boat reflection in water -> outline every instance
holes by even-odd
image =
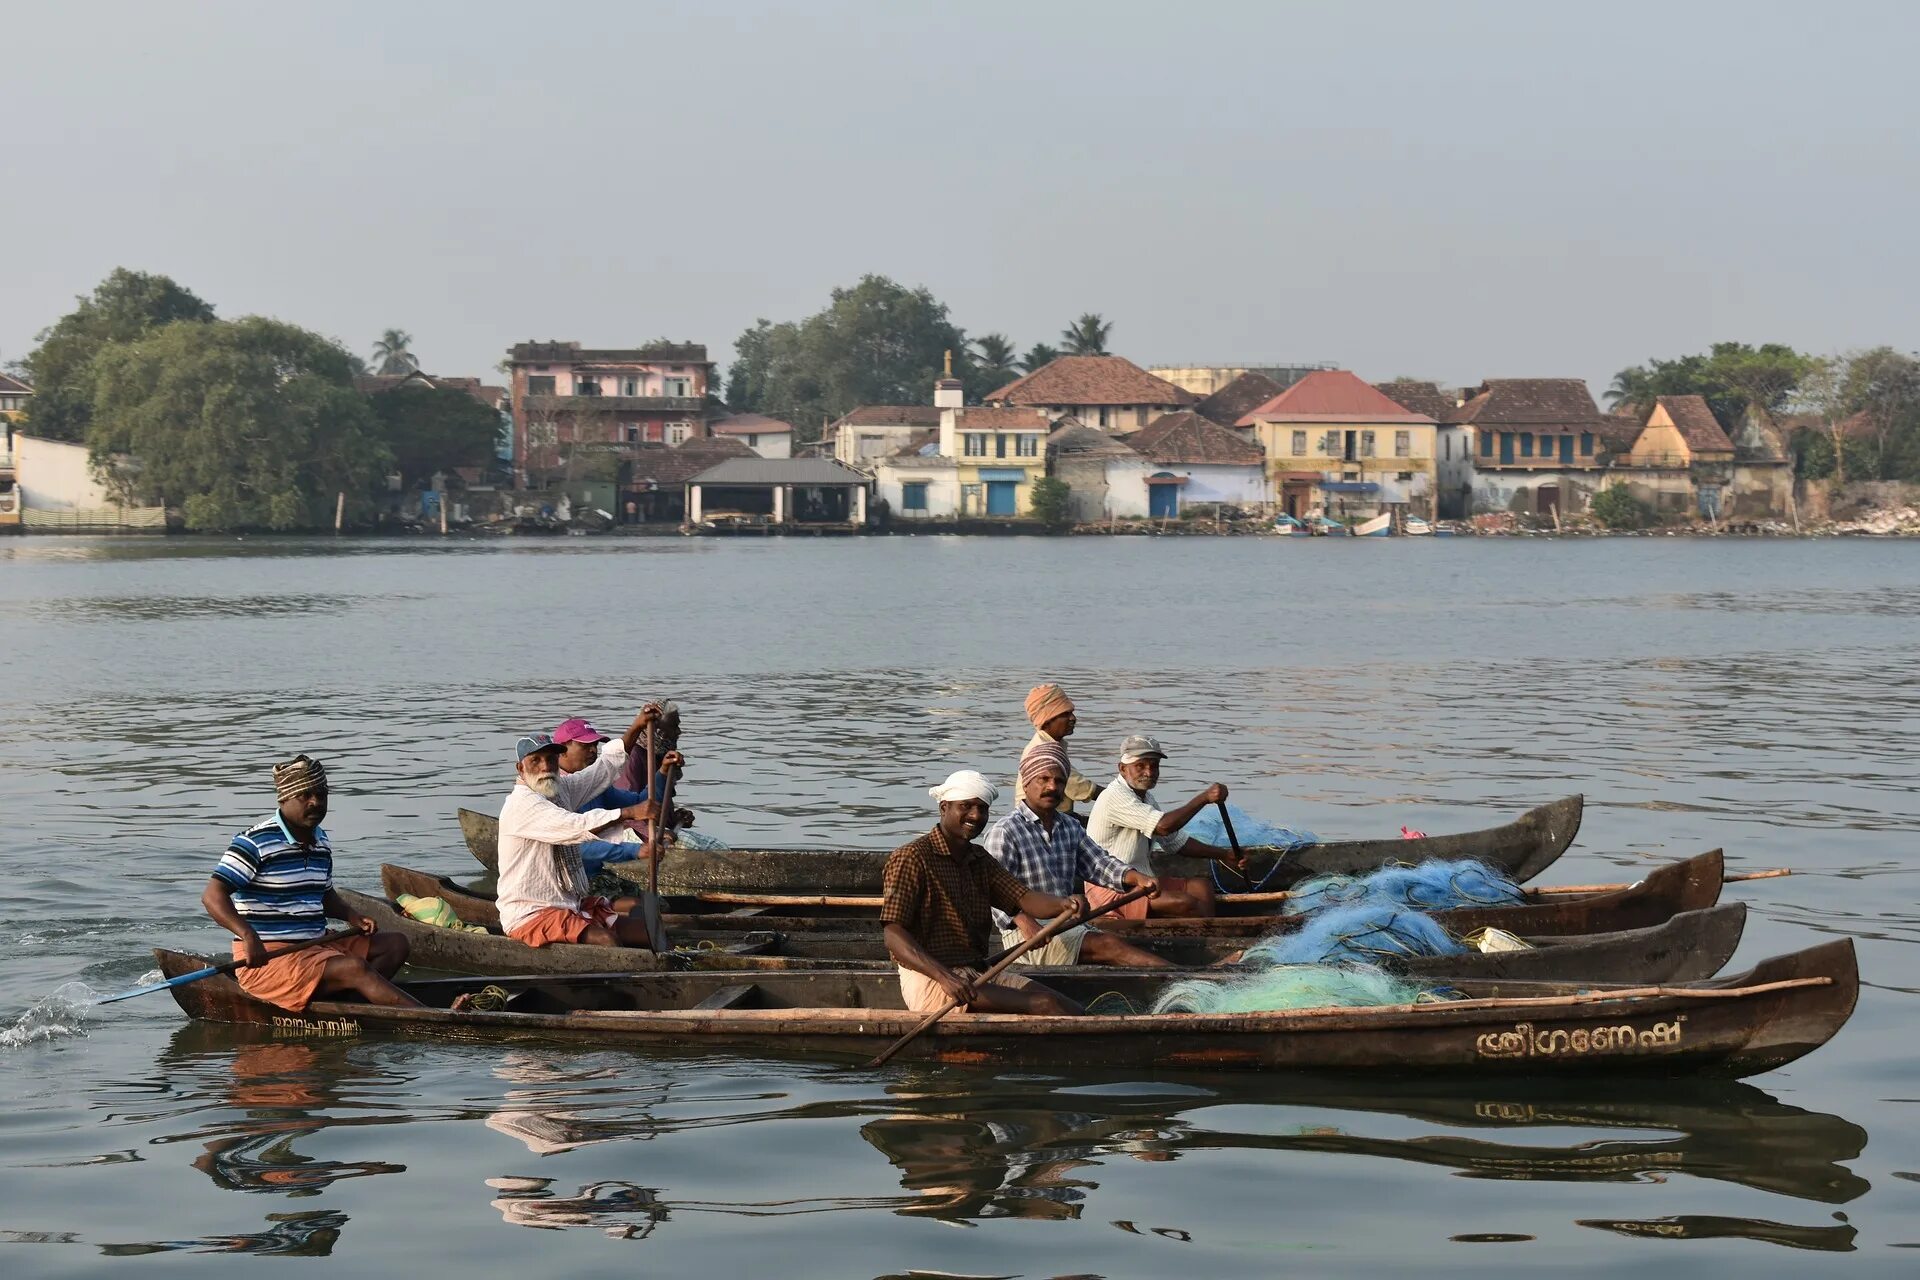
[[[1741,1238],[1803,1249],[1836,1252],[1851,1252],[1855,1250],[1856,1229],[1838,1214],[1839,1226],[1806,1227],[1763,1220],[1714,1216],[1688,1215],[1646,1220],[1577,1219],[1577,1225],[1602,1229],[1638,1238],[1693,1240],[1724,1238]]]

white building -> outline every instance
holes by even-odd
[[[792,457],[792,427],[790,423],[768,416],[755,413],[740,413],[713,421],[710,425],[710,433],[716,437],[738,439],[762,458],[783,459]]]

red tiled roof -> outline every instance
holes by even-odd
[[[1233,427],[1248,413],[1282,393],[1286,386],[1266,375],[1252,370],[1240,375],[1193,406],[1195,411],[1212,421],[1224,426]]]
[[[528,341],[515,344],[509,351],[509,359],[515,363],[632,363],[709,364],[706,345],[697,343],[658,343],[644,347],[625,349],[589,349],[574,341]]]
[[[755,413],[738,413],[714,420],[709,428],[715,435],[756,434],[775,434],[792,432],[791,423],[768,416]]]
[[[1433,418],[1414,412],[1386,396],[1348,370],[1319,370],[1310,374],[1238,420],[1238,425],[1252,426],[1257,422],[1347,422],[1432,424]]]
[[[1456,408],[1455,397],[1441,391],[1436,383],[1407,379],[1399,379],[1388,383],[1372,384],[1384,395],[1412,412],[1432,418],[1438,423]]]
[[[986,396],[988,403],[1026,405],[1144,405],[1187,406],[1196,399],[1190,393],[1119,356],[1063,356]]]
[[[33,388],[22,380],[4,373],[0,373],[0,393],[17,394],[32,394]]]
[[[843,425],[881,427],[913,427],[917,428],[938,427],[940,420],[940,408],[926,405],[863,405],[851,410],[830,424],[829,430]]]
[[[1159,416],[1145,428],[1126,437],[1124,442],[1155,463],[1234,465],[1263,465],[1265,458],[1264,450],[1233,431],[1190,411],[1179,411]]]
[[[652,480],[661,485],[678,485],[730,458],[741,457],[753,458],[759,456],[742,441],[729,437],[694,437],[678,446],[654,445],[637,445],[629,466],[630,480],[637,485]]]
[[[1690,449],[1695,452],[1731,452],[1735,446],[1712,413],[1704,397],[1698,395],[1658,396],[1655,405],[1664,408]]]
[[[1042,410],[1035,408],[993,405],[989,406],[970,406],[957,411],[956,431],[986,431],[1051,430],[1053,424]]]

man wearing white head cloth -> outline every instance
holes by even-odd
[[[993,930],[992,910],[1047,919],[1069,911],[1086,913],[1084,897],[1065,899],[1031,890],[973,841],[984,829],[998,789],[978,772],[962,769],[928,792],[939,806],[939,823],[927,834],[892,852],[884,868],[881,918],[888,951],[898,965],[904,1002],[909,1010],[933,1012],[952,999],[970,1011],[1046,1015],[1077,1015],[1084,1011],[1069,999],[1027,978],[1004,972],[991,983],[980,982]]]

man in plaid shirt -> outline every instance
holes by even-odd
[[[1020,762],[1020,798],[1014,811],[993,824],[982,841],[988,853],[1022,883],[1060,898],[1078,892],[1084,882],[1113,890],[1158,885],[1152,877],[1128,867],[1092,841],[1078,821],[1059,811],[1070,773],[1064,750],[1057,742],[1033,746]],[[1029,952],[1016,963],[1042,965],[1101,964],[1134,967],[1168,967],[1170,962],[1107,933],[1082,925],[1062,932],[1042,947]],[[1044,925],[1029,913],[1017,912],[1003,929],[1002,945],[1012,946],[1038,933]]]

